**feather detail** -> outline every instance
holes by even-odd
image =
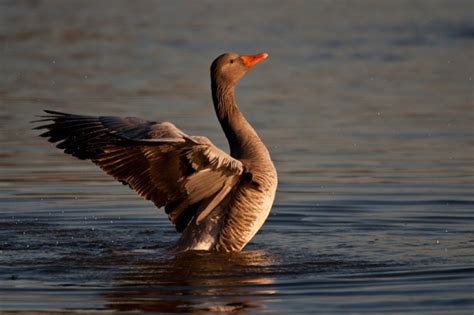
[[[82,159],[90,159],[107,173],[119,181],[128,185],[141,196],[152,201],[158,207],[164,207],[171,221],[179,231],[183,231],[194,216],[202,220],[218,205],[218,199],[222,200],[239,180],[243,170],[242,164],[217,148],[206,137],[190,137],[168,122],[153,122],[131,117],[123,118],[108,116],[99,117],[74,115],[50,111],[45,111],[50,115],[42,116],[41,122],[51,122],[36,128],[48,130],[40,135],[47,138],[65,152]]]

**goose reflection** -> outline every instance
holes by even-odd
[[[132,268],[115,279],[115,287],[111,293],[105,294],[108,308],[119,311],[136,311],[173,313],[180,312],[223,312],[244,313],[251,311],[265,309],[265,304],[277,292],[273,286],[273,273],[274,259],[262,251],[246,251],[231,253],[188,252],[171,257],[139,263],[134,262]]]

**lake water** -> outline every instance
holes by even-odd
[[[0,314],[22,313],[135,311],[152,312],[305,313],[474,314],[474,1],[374,1],[283,1],[165,2],[139,1],[0,1]],[[90,163],[66,156],[32,131],[30,122],[43,108],[83,114],[130,116],[171,121],[190,134],[205,135],[222,148],[228,147],[212,110],[208,68],[214,57],[226,51],[253,53],[265,51],[271,55],[242,80],[236,93],[240,107],[268,145],[279,172],[279,185],[275,205],[265,225],[243,252],[229,255],[203,254],[170,255],[167,250],[179,238],[163,212],[107,176]]]

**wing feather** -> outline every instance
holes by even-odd
[[[108,116],[95,117],[69,114],[46,110],[47,115],[41,116],[37,122],[50,122],[34,128],[47,130],[39,136],[45,137],[65,152],[81,159],[89,159],[120,182],[127,184],[141,196],[152,201],[158,208],[163,207],[178,231],[183,231],[194,216],[198,224],[222,201],[243,176],[243,164],[217,148],[206,137],[189,137],[170,122],[156,122],[130,117],[123,118]]]

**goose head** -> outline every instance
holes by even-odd
[[[240,55],[236,53],[224,53],[214,60],[211,66],[211,81],[220,85],[231,86],[231,87],[235,86],[248,70],[252,68],[257,64],[268,57],[268,53],[262,53],[254,55]]]

